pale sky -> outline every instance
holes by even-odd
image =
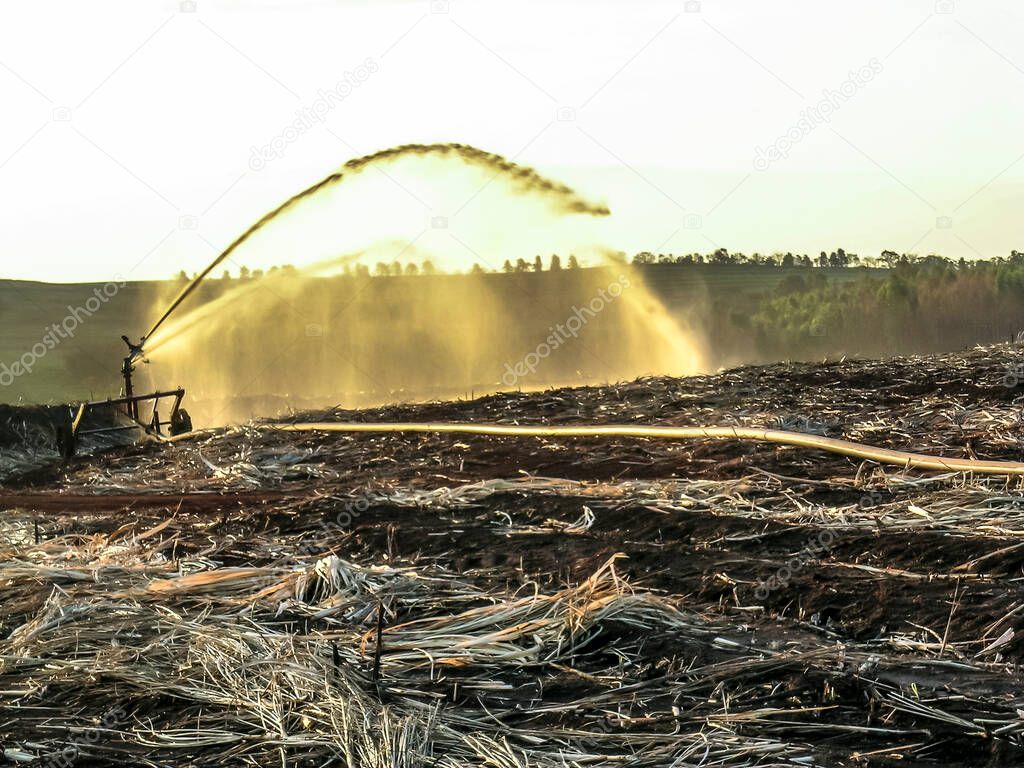
[[[63,281],[158,278],[199,269],[265,210],[354,157],[401,143],[462,141],[513,158],[610,205],[613,244],[631,251],[816,251],[838,247],[871,256],[886,248],[959,257],[1004,255],[1024,245],[1019,225],[1024,165],[1024,7],[1010,0],[863,0],[853,4],[819,0],[585,1],[227,2],[37,2],[7,4],[0,32],[0,277]],[[369,61],[375,71],[260,168],[251,162],[254,149],[269,144],[349,72]],[[449,215],[453,235],[474,215],[472,206],[462,212],[422,210],[423,220]],[[786,133],[785,154],[756,163]],[[396,207],[422,194],[395,185]]]

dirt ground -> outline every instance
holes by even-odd
[[[349,568],[418,579],[426,593],[380,585],[359,596],[370,607],[339,618],[331,612],[348,588],[335,583],[331,598],[301,596],[258,615],[266,591],[244,598],[258,626],[302,642],[330,642],[336,669],[368,641],[376,650],[353,680],[362,707],[415,717],[424,701],[439,708],[435,747],[418,746],[395,765],[1018,765],[1024,763],[1024,691],[1020,669],[1024,615],[1024,497],[1019,480],[901,471],[808,450],[745,443],[278,432],[256,424],[199,433],[174,444],[145,443],[46,465],[10,479],[0,494],[0,532],[6,540],[0,587],[0,732],[9,758],[49,755],[74,742],[82,764],[368,764],[372,761],[311,715],[264,728],[241,716],[246,706],[200,697],[184,666],[156,667],[154,646],[140,641],[134,658],[177,693],[162,695],[101,661],[106,647],[83,627],[74,651],[45,634],[55,600],[67,616],[83,603],[205,617],[226,605],[227,596],[166,591],[153,603],[153,579],[173,580],[185,574],[308,573],[332,556]],[[499,395],[470,401],[303,414],[295,420],[695,424],[779,427],[948,456],[1020,460],[1023,431],[1016,371],[1024,352],[1008,345],[941,357],[750,368],[690,379],[645,379],[621,385]],[[467,610],[512,611],[525,594],[564,600],[588,617],[549,648],[537,617],[535,635],[518,635],[522,621],[408,642],[436,659],[504,637],[514,648],[453,662],[444,675],[424,671],[402,645],[408,623],[468,621]],[[87,746],[74,737],[113,700],[129,714]],[[245,733],[245,749],[225,738],[184,739],[180,729],[217,711],[218,733]],[[584,610],[569,598],[608,572],[612,581]],[[89,574],[92,581],[60,577],[61,568]],[[85,679],[98,681],[94,699],[80,693]]]

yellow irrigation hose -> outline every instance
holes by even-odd
[[[617,425],[595,426],[531,426],[436,422],[415,423],[411,422],[379,423],[325,422],[319,423],[268,424],[264,426],[281,431],[315,431],[357,433],[433,433],[539,437],[619,437],[669,439],[749,440],[816,449],[860,459],[907,468],[999,475],[1024,475],[1024,463],[1007,461],[990,461],[950,458],[886,449],[844,440],[783,430],[737,427],[682,427]]]

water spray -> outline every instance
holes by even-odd
[[[289,198],[263,216],[243,232],[181,290],[143,339],[143,343],[152,336],[202,282],[215,269],[239,247],[265,226],[291,208],[322,190],[342,182],[346,175],[354,176],[373,164],[383,164],[406,156],[454,156],[468,164],[482,167],[508,178],[517,192],[543,195],[562,212],[606,217],[611,211],[604,205],[588,201],[567,186],[549,180],[530,167],[515,163],[497,154],[484,151],[466,144],[447,143],[443,144],[413,144],[401,145],[347,161],[343,167]]]

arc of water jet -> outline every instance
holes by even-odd
[[[198,275],[185,286],[163,314],[143,338],[142,344],[151,337],[186,298],[193,292],[204,279],[234,251],[267,223],[301,200],[314,194],[321,189],[341,179],[343,173],[337,172],[332,174],[290,198],[263,216],[240,235]]]
[[[604,217],[610,213],[606,206],[589,203],[568,187],[545,178],[531,168],[514,163],[501,156],[465,144],[449,143],[445,144],[406,144],[350,160],[342,168],[288,199],[259,219],[234,240],[208,266],[183,288],[142,340],[143,345],[217,266],[261,228],[297,203],[315,194],[326,187],[342,181],[345,171],[355,174],[373,163],[393,160],[404,156],[454,153],[467,162],[486,166],[510,177],[528,190],[557,196],[569,211]]]

